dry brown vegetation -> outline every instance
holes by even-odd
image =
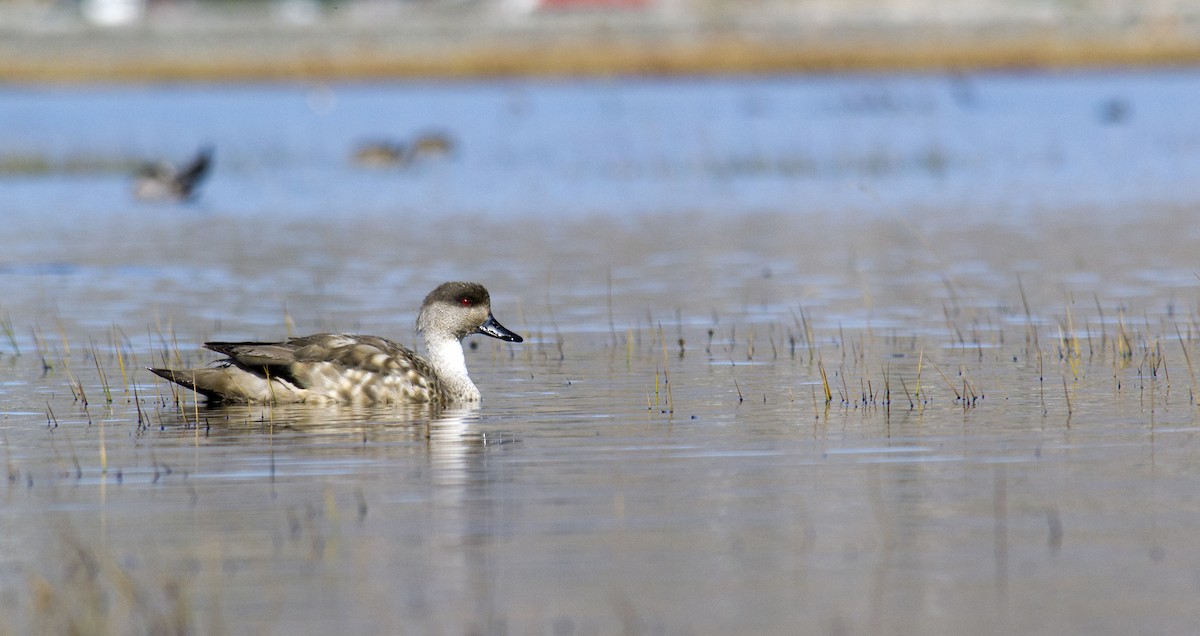
[[[1,81],[69,82],[84,81],[324,80],[441,77],[663,75],[861,71],[1081,68],[1189,64],[1200,62],[1200,40],[1179,36],[1076,34],[1034,31],[1027,34],[980,37],[937,33],[921,37],[807,37],[790,40],[732,35],[672,42],[635,39],[617,41],[541,40],[532,42],[496,41],[401,52],[367,46],[318,46],[318,42],[258,52],[249,44],[213,42],[210,51],[201,39],[193,52],[165,50],[163,55],[143,55],[97,40],[59,49],[61,54],[10,57],[0,69]]]

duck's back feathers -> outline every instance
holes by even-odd
[[[317,334],[281,342],[208,342],[203,346],[228,357],[213,368],[190,370],[150,369],[156,374],[197,391],[212,400],[239,402],[428,402],[441,399],[437,377],[427,362],[405,347],[381,337],[338,334]]]

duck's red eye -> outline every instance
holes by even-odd
[[[461,298],[460,303],[464,306],[471,306],[472,303],[470,299],[466,297],[462,297],[464,298]]]

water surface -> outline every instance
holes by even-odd
[[[501,82],[381,85],[20,88],[0,90],[1,157],[41,157],[45,170],[0,175],[0,319],[0,439],[8,478],[0,520],[0,625],[15,632],[450,633],[1187,633],[1199,620],[1197,381],[1196,206],[1200,169],[1200,127],[1184,114],[1197,97],[1193,71],[1119,74],[769,78],[690,81]],[[498,320],[528,337],[521,346],[479,338],[467,361],[486,399],[476,408],[204,407],[141,368],[209,362],[208,339],[269,339],[327,329],[374,333],[413,343],[416,304],[434,284],[459,277],[488,284]],[[184,158],[203,142],[217,147],[217,170],[197,201],[179,206],[133,203],[124,164],[139,157]],[[361,170],[348,161],[357,142],[446,130],[459,142],[454,155],[391,170]]]

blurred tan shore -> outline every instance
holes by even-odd
[[[330,80],[440,77],[654,75],[924,70],[967,70],[1185,65],[1200,63],[1200,3],[1177,0],[789,0],[360,0],[354,1],[276,0],[272,1],[86,0],[65,3],[46,0],[0,0],[0,81],[29,82]]]

